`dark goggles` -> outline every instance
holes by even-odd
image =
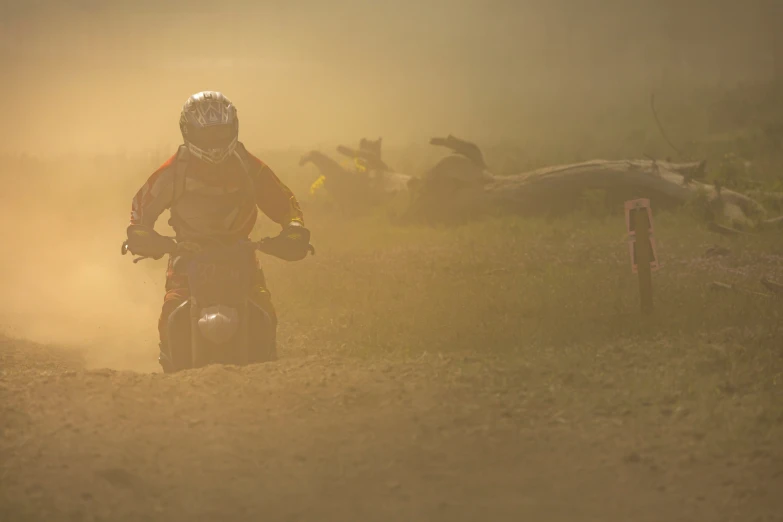
[[[228,147],[237,137],[236,127],[233,125],[213,125],[211,126],[190,129],[187,135],[187,139],[196,146],[202,149],[220,149]]]

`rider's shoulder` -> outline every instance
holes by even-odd
[[[254,170],[263,170],[269,166],[259,158],[249,152],[243,143],[239,142],[237,145],[237,153],[248,163],[253,166]]]
[[[158,167],[153,171],[152,176],[159,177],[166,172],[174,170],[176,164],[182,159],[183,153],[182,148],[179,148],[174,154],[167,159]]]

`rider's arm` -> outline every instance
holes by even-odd
[[[280,180],[268,166],[257,158],[248,153],[253,168],[251,169],[255,190],[256,202],[259,209],[272,220],[284,227],[293,222],[303,225],[303,214],[296,198],[290,189],[284,184]]]
[[[143,186],[138,191],[133,199],[132,204],[130,224],[135,225],[143,225],[152,228],[160,214],[170,206],[173,196],[175,167],[174,166],[176,155],[174,155],[152,174]]]

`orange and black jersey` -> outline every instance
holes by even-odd
[[[272,220],[283,226],[293,221],[303,223],[303,215],[298,202],[288,187],[284,185],[269,167],[246,150],[240,142],[233,155],[220,165],[207,165],[191,157],[184,145],[156,171],[150,177],[133,198],[130,223],[153,227],[159,216],[167,209],[171,211],[170,223],[179,238],[214,236],[247,237],[255,224],[259,209]]]

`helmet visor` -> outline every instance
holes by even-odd
[[[214,125],[210,126],[191,128],[186,138],[194,145],[204,150],[228,148],[236,138],[237,134],[235,126],[231,125]]]

